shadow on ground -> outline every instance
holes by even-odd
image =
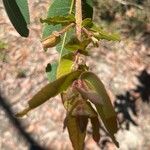
[[[138,81],[139,81],[139,85],[137,85],[136,89],[132,89],[128,91],[125,92],[125,94],[117,95],[116,96],[115,107],[117,112],[120,125],[121,126],[124,122],[126,126],[126,129],[129,129],[129,124],[132,123],[132,124],[137,126],[138,124],[136,120],[136,119],[138,116],[138,107],[139,101],[141,101],[145,103],[150,103],[150,75],[145,68],[137,77]]]
[[[29,150],[45,150],[45,148],[44,148],[37,143],[30,135],[30,134],[27,133],[24,129],[20,121],[15,117],[14,118],[14,114],[9,105],[7,102],[7,100],[2,97],[0,93],[0,107],[2,107],[2,108],[8,117],[12,124],[18,131],[20,135],[21,136],[28,142],[29,146]]]

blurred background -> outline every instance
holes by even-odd
[[[118,116],[120,127],[116,137],[120,144],[120,150],[150,150],[150,108],[150,24],[150,0],[94,0],[95,9],[94,10],[94,20],[102,26],[105,30],[112,32],[118,32],[121,36],[121,42],[113,42],[101,41],[98,48],[91,48],[91,57],[86,60],[92,71],[96,73],[100,77],[107,88]],[[1,97],[5,97],[5,99],[0,98],[0,150],[26,150],[30,149],[67,150],[73,150],[69,140],[67,131],[63,131],[63,120],[65,117],[65,110],[63,107],[59,96],[52,99],[28,114],[28,116],[18,120],[12,115],[12,111],[16,112],[24,107],[27,103],[28,99],[32,97],[40,88],[48,82],[46,77],[45,68],[47,64],[52,62],[58,58],[58,54],[54,48],[50,49],[45,53],[40,43],[42,26],[38,18],[45,17],[50,1],[48,0],[38,0],[30,1],[30,11],[31,15],[30,34],[29,38],[21,38],[12,26],[6,14],[1,0],[0,1],[0,85]],[[89,124],[88,133],[85,143],[85,150],[115,150],[115,147],[105,132],[101,131],[101,138],[99,145],[95,144],[91,137],[91,128]]]

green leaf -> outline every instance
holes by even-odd
[[[119,145],[117,141],[115,140],[114,133],[116,133],[118,129],[117,122],[117,118],[116,113],[113,107],[110,99],[102,82],[101,81],[94,73],[90,72],[85,72],[81,75],[81,79],[86,80],[91,86],[99,95],[99,98],[102,102],[99,104],[95,104],[97,110],[104,124],[112,139],[118,148]]]
[[[89,39],[86,39],[80,42],[76,37],[72,37],[74,38],[71,38],[69,42],[65,45],[65,48],[71,51],[81,50],[84,51],[88,45],[89,45],[90,41]]]
[[[61,77],[62,76],[71,72],[72,70],[73,61],[69,59],[64,59],[64,58],[60,60],[57,70],[57,78]]]
[[[32,99],[28,101],[29,106],[25,110],[24,112],[24,110],[16,115],[18,117],[20,117],[24,115],[29,111],[39,106],[51,98],[64,91],[71,85],[73,81],[77,79],[81,73],[81,71],[75,71],[73,72],[72,72],[63,76],[60,78],[48,84],[41,89],[38,93],[34,95]]]
[[[72,13],[69,12],[71,12],[70,10],[72,5],[72,1],[74,0],[53,0],[52,4],[50,5],[47,17],[48,18],[59,16],[66,16]],[[61,29],[63,27],[60,25],[56,25],[56,26],[45,24],[44,28],[43,35],[44,38],[50,35],[50,33],[51,35],[53,31],[57,31]]]
[[[82,7],[83,19],[88,18],[93,18],[93,0],[82,0]]]
[[[66,16],[73,13],[74,9],[74,0],[54,0],[49,9],[47,18],[51,17],[62,16]],[[68,53],[69,53],[67,49],[64,48],[64,46],[70,39],[74,34],[76,32],[72,29],[69,30],[69,31],[62,36],[61,41],[57,46],[56,48],[59,53],[60,51],[60,55],[63,56]],[[55,31],[59,31],[63,28],[62,27],[61,25],[54,25],[56,26],[45,24],[43,32],[43,38],[47,37],[48,36],[54,32]]]
[[[30,22],[30,18],[28,4],[28,0],[16,0],[16,1],[21,12],[24,17],[25,20],[28,25]]]
[[[58,63],[56,62],[52,64],[48,64],[46,68],[46,73],[49,81],[51,82],[55,80],[56,78],[57,71]]]
[[[112,34],[102,31],[98,33],[99,34],[95,33],[94,36],[94,37],[98,39],[99,40],[104,39],[110,41],[120,41],[120,38],[118,34]]]
[[[92,134],[93,138],[96,143],[99,143],[100,137],[100,123],[98,117],[93,117],[95,118],[90,118],[92,126],[92,131],[93,129]]]
[[[68,25],[74,22],[75,22],[75,18],[73,14],[70,14],[66,16],[58,16],[50,17],[46,19],[40,19],[41,23],[46,23],[50,25],[56,25],[60,24],[64,26],[64,25]]]
[[[82,21],[82,26],[86,28],[91,28],[93,26],[93,22],[91,18],[87,18]]]
[[[67,122],[67,127],[69,134],[69,136],[71,140],[74,150],[83,150],[84,148],[84,142],[86,134],[86,131],[83,132],[81,131],[76,118],[77,117],[69,116]]]
[[[67,54],[62,57],[62,59],[66,59],[73,60],[75,56],[73,52],[71,52]]]
[[[111,34],[105,31],[100,27],[98,25],[94,24],[92,28],[89,30],[93,31],[94,37],[98,39],[98,40],[103,39],[110,41],[120,41],[120,36],[117,34]]]
[[[19,5],[18,4],[16,0],[3,0],[3,3],[5,7],[6,11],[11,22],[19,34],[24,37],[28,37],[29,33],[29,31],[27,27],[27,22],[25,21],[27,21],[25,17],[24,18],[25,13],[23,13],[23,6],[22,7]],[[21,7],[22,9],[20,9]]]

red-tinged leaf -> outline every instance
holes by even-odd
[[[118,148],[119,145],[117,141],[115,140],[114,133],[116,133],[118,129],[117,121],[117,117],[115,111],[113,107],[110,99],[103,84],[100,80],[94,73],[90,72],[85,72],[81,75],[81,79],[86,80],[86,83],[87,81],[90,86],[91,84],[92,89],[93,89],[100,95],[100,99],[102,99],[102,105],[100,104],[95,104],[97,110],[104,124],[112,139]]]
[[[86,116],[76,116],[76,120],[79,128],[82,133],[86,131],[87,126],[88,122],[88,117]]]
[[[66,90],[68,91],[63,92],[61,95],[61,96],[63,103],[64,106],[67,111],[68,115],[70,114],[71,115],[75,116],[82,115],[80,116],[96,117],[97,115],[97,113],[92,106],[90,102],[87,101],[87,99],[85,99],[79,94],[80,93],[73,88],[71,87]]]
[[[99,143],[100,137],[100,123],[98,119],[98,117],[93,117],[95,118],[90,118],[92,126],[92,131],[93,129],[92,134],[93,138],[96,143]]]
[[[69,115],[67,123],[67,127],[69,134],[70,140],[71,138],[72,145],[74,149],[75,150],[83,150],[84,148],[84,142],[86,134],[85,130],[84,132],[81,132],[80,128],[79,127],[77,122],[76,117],[70,116]]]
[[[82,95],[84,99],[89,99],[92,103],[102,105],[103,103],[102,99],[99,94],[98,94],[94,91],[87,91],[80,87],[76,87],[76,88],[81,95]]]
[[[38,93],[34,95],[32,99],[29,101],[28,102],[29,106],[28,106],[29,108],[24,109],[28,111],[24,111],[24,110],[16,115],[16,116],[20,117],[24,115],[29,111],[39,106],[51,98],[64,91],[71,85],[73,81],[77,79],[81,73],[81,71],[75,71],[70,73],[66,75],[65,75],[54,81],[48,84],[41,89]]]

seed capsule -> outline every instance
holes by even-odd
[[[42,43],[44,50],[46,48],[50,48],[56,46],[60,41],[61,40],[60,35],[57,35],[53,34],[43,40]]]

